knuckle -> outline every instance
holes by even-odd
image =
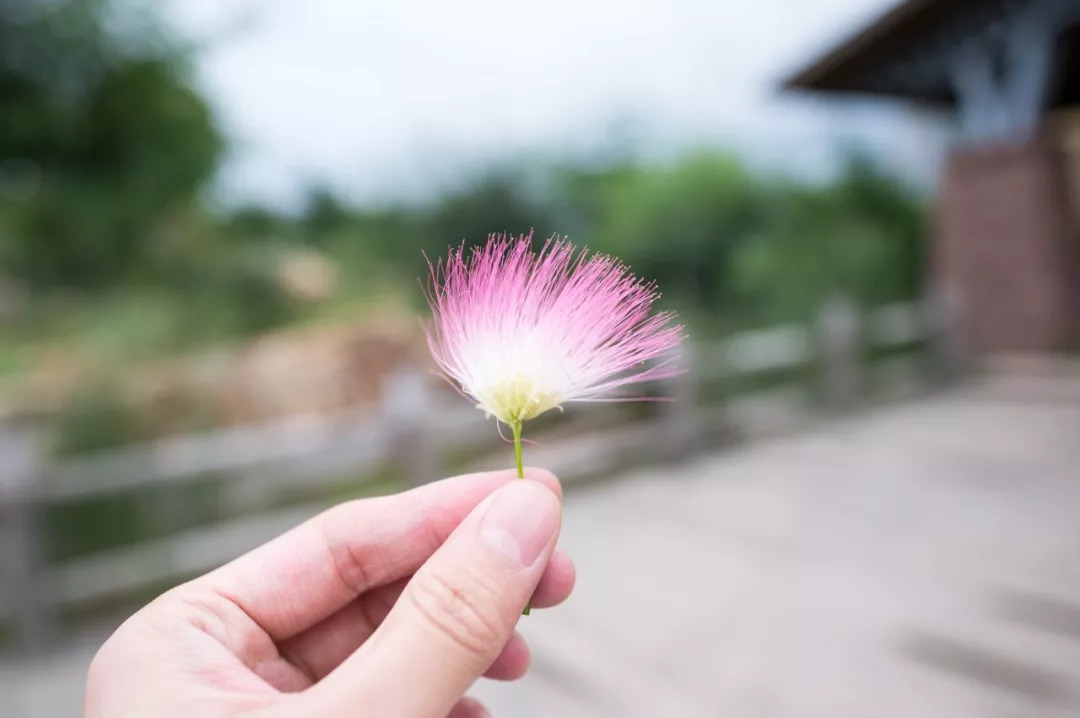
[[[373,580],[371,572],[355,546],[349,541],[347,536],[335,530],[335,521],[324,521],[322,529],[322,536],[330,562],[340,584],[348,591],[356,595],[362,594],[370,588]]]
[[[495,588],[480,581],[473,581],[464,585],[459,581],[437,572],[433,572],[415,582],[408,594],[418,614],[435,630],[444,636],[461,650],[471,656],[488,658],[494,647],[501,645],[503,631],[498,620],[497,602],[493,600]]]

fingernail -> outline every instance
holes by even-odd
[[[549,542],[557,526],[559,514],[558,501],[550,491],[538,483],[527,480],[517,480],[498,491],[483,519],[481,527],[481,536],[488,545],[524,567],[531,566]]]

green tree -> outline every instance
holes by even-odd
[[[623,168],[598,176],[598,185],[588,198],[586,233],[593,248],[615,254],[632,266],[640,275],[660,281],[667,294],[682,298],[706,310],[717,311],[731,300],[731,259],[734,253],[761,224],[767,209],[761,187],[736,161],[726,155],[706,153],[687,156],[668,168]]]
[[[866,157],[854,156],[836,183],[819,187],[778,183],[771,192],[769,219],[734,258],[734,272],[741,311],[760,322],[808,318],[832,293],[844,293],[866,306],[913,298],[922,290],[924,213],[921,202],[908,190],[873,165]]]
[[[0,5],[0,126],[0,167],[17,167],[36,176],[32,193],[0,199],[0,215],[4,218],[0,257],[7,271],[35,287],[102,288],[152,265],[156,233],[171,213],[190,203],[215,170],[224,142],[207,105],[188,80],[184,52],[149,24],[140,25],[138,39],[112,29],[120,25],[108,0],[57,0],[47,3],[13,0]]]
[[[333,190],[323,184],[308,189],[303,215],[300,222],[305,240],[308,244],[319,245],[325,244],[332,234],[342,230],[350,222],[350,210]]]

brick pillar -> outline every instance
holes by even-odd
[[[1046,353],[1080,347],[1080,246],[1069,208],[1063,157],[1057,146],[1045,139],[1014,145],[958,149],[953,152],[945,166],[936,244],[932,256],[934,274],[956,301],[963,345],[977,353]]]

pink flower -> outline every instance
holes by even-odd
[[[435,323],[428,331],[428,342],[436,363],[486,414],[520,431],[521,423],[568,402],[602,400],[628,384],[664,378],[678,372],[671,365],[671,353],[684,338],[683,327],[675,324],[673,313],[649,313],[659,295],[654,285],[635,278],[626,266],[610,256],[580,251],[557,237],[547,241],[539,252],[532,251],[532,234],[524,236],[491,235],[482,248],[452,250],[448,258],[431,267],[432,288],[428,297]]]

